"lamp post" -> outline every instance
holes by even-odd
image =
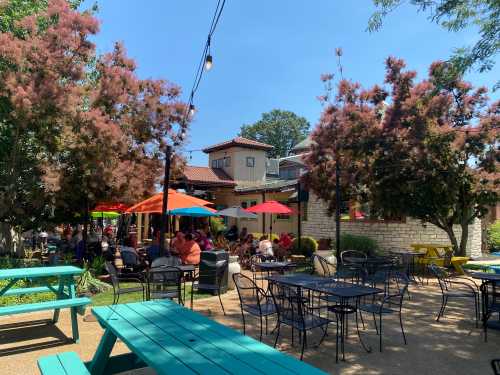
[[[337,156],[336,161],[335,172],[336,188],[335,186],[336,192],[336,208],[335,212],[336,232],[336,255],[338,264],[340,264],[340,212],[341,206],[340,208],[341,203],[340,188],[340,170],[339,159]]]
[[[168,205],[168,194],[170,175],[172,148],[169,144],[168,146],[167,144],[165,154],[165,168],[164,175],[163,192],[162,211],[161,216],[160,239],[160,253],[163,257],[166,251],[165,246],[165,235],[168,219],[167,211]]]

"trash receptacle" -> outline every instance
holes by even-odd
[[[220,284],[220,293],[226,293],[228,286],[228,267],[229,253],[223,250],[215,250],[213,251],[203,251],[201,252],[199,268],[199,279],[198,290],[202,292],[207,292],[216,295]]]

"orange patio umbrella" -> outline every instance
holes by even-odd
[[[204,207],[210,211],[216,212],[214,210],[205,206],[213,204],[211,202],[185,194],[177,192],[173,189],[169,189],[168,194],[168,201],[167,212],[176,209],[194,207]],[[127,213],[162,213],[163,193],[159,193],[145,200],[134,205],[125,211]]]

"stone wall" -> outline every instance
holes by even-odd
[[[408,218],[403,222],[379,222],[345,221],[341,221],[341,233],[348,233],[367,236],[376,240],[382,250],[386,251],[393,250],[411,249],[410,244],[415,243],[430,243],[449,244],[450,242],[446,233],[439,228],[431,224],[422,225],[419,220]],[[307,221],[302,221],[302,231],[303,235],[311,236],[317,239],[324,238],[331,238],[333,241],[335,237],[335,218],[328,216],[326,206],[324,202],[318,199],[311,192],[308,204],[308,216]],[[481,256],[481,225],[480,220],[475,220],[475,222],[469,226],[469,237],[467,247],[467,255],[474,257]],[[454,230],[459,238],[461,229],[458,225]]]

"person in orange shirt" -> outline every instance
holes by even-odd
[[[193,240],[192,234],[185,234],[185,242],[179,254],[183,264],[193,264],[197,265],[200,261],[200,255],[201,251],[200,247],[197,242]]]

